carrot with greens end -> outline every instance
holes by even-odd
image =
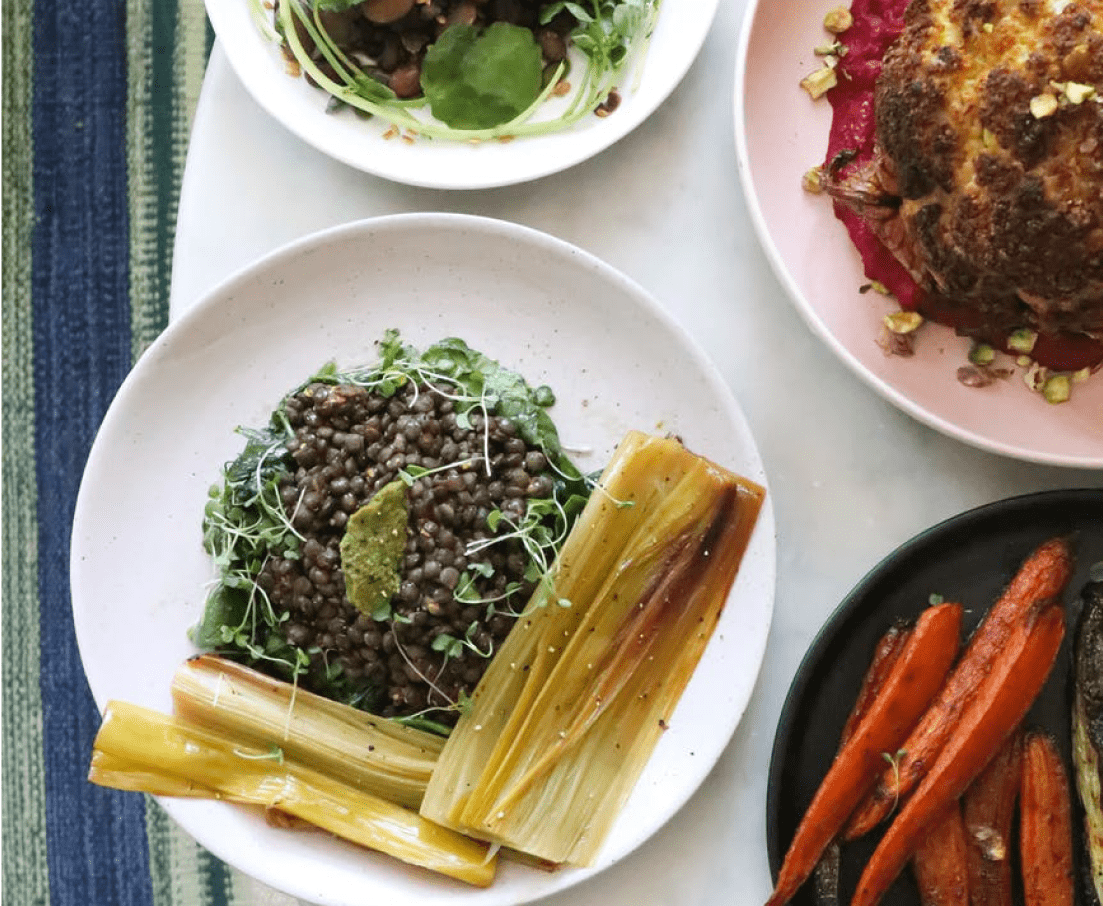
[[[1075,899],[1073,873],[1073,854],[1071,804],[1069,784],[1061,758],[1053,738],[1039,732],[1030,732],[1026,738],[1022,763],[1022,781],[1020,811],[1020,846],[1025,906],[1073,906]]]
[[[964,819],[967,838],[970,893],[973,906],[1012,906],[1011,832],[1020,787],[1023,733],[1016,731],[967,790],[963,798]]]
[[[968,877],[966,832],[960,804],[955,800],[929,831],[913,858],[913,868],[920,894],[921,906],[970,906],[970,890]]]
[[[808,878],[826,848],[842,827],[848,815],[875,779],[885,758],[892,756],[942,684],[957,652],[963,608],[956,604],[941,604],[926,609],[921,615],[909,640],[876,698],[852,736],[840,749],[800,823],[781,866],[776,887],[766,906],[777,906],[788,901]]]
[[[1029,709],[1050,672],[1064,636],[1064,615],[1061,606],[1050,606],[1035,619],[1018,624],[965,707],[951,737],[878,843],[858,882],[851,906],[874,906],[917,850],[932,821],[937,820],[952,801],[956,800],[993,757]]]
[[[847,823],[843,838],[853,840],[865,834],[889,815],[893,808],[915,789],[926,770],[946,743],[980,678],[986,674],[1004,646],[1014,626],[1031,619],[1041,608],[1055,600],[1069,580],[1072,568],[1072,557],[1067,541],[1062,538],[1054,538],[1040,545],[1026,560],[973,634],[962,657],[935,702],[903,744],[904,753],[897,763],[882,771],[876,785]]]

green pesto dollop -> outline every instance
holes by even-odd
[[[340,544],[341,563],[348,600],[363,613],[371,615],[385,608],[400,588],[400,566],[405,549],[408,508],[405,483],[399,479],[379,488],[370,500],[350,517]]]

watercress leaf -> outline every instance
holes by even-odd
[[[563,3],[563,8],[567,10],[579,23],[590,23],[595,21],[593,15],[578,3],[568,1]]]
[[[462,129],[486,129],[506,123],[528,108],[540,95],[542,76],[542,61],[540,49],[530,29],[496,21],[484,29],[468,25],[449,26],[428,49],[422,64],[421,84],[433,115],[450,127]]]

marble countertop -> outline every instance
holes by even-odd
[[[1038,490],[1103,485],[1103,474],[1017,462],[966,446],[911,419],[869,389],[809,332],[761,253],[737,178],[732,101],[736,45],[745,2],[726,0],[695,64],[667,102],[634,132],[590,161],[532,183],[475,192],[448,192],[406,187],[367,175],[330,160],[285,131],[248,97],[216,42],[204,83],[181,192],[172,287],[172,315],[176,316],[221,280],[264,253],[315,230],[364,217],[407,211],[449,211],[498,217],[548,232],[595,254],[642,285],[678,318],[717,364],[747,416],[767,472],[777,528],[777,588],[771,634],[754,695],[738,730],[706,781],[684,809],[641,849],[603,874],[546,902],[550,904],[712,906],[765,901],[771,885],[766,855],[764,802],[773,734],[788,686],[813,635],[852,586],[897,546],[933,524],[977,505]],[[292,902],[274,892],[258,892],[258,903]]]

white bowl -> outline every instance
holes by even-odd
[[[490,141],[477,144],[445,140],[387,138],[389,125],[378,119],[364,121],[346,110],[339,115],[326,114],[328,95],[308,85],[303,78],[290,75],[279,47],[261,33],[250,11],[251,0],[206,0],[206,11],[234,71],[257,102],[295,135],[326,154],[364,171],[405,184],[446,189],[484,188],[519,183],[566,169],[604,150],[638,126],[668,97],[696,58],[714,18],[718,0],[668,0],[662,5],[637,83],[617,86],[623,100],[614,112],[607,117],[588,116],[563,131],[506,142]],[[635,79],[631,68],[626,78]]]
[[[386,217],[334,228],[290,245],[240,272],[169,326],[137,363],[105,417],[89,457],[75,511],[71,560],[72,599],[78,642],[92,692],[99,707],[119,698],[166,712],[171,711],[170,680],[177,666],[194,652],[185,632],[200,616],[212,568],[201,546],[200,524],[207,490],[243,445],[235,427],[262,424],[283,395],[328,361],[350,366],[373,361],[373,343],[391,326],[418,347],[454,335],[558,393],[552,412],[563,440],[585,472],[601,467],[628,428],[678,433],[692,449],[764,485],[766,478],[749,429],[728,387],[683,330],[639,287],[587,253],[533,230],[465,215],[417,214]],[[550,873],[505,862],[493,887],[479,891],[321,835],[273,829],[255,813],[223,803],[164,799],[164,808],[209,851],[243,871],[299,898],[333,906],[373,903],[515,905],[567,888],[616,862],[654,833],[692,795],[726,745],[748,702],[762,658],[773,607],[775,548],[772,508],[767,498],[727,606],[692,680],[594,867]]]

